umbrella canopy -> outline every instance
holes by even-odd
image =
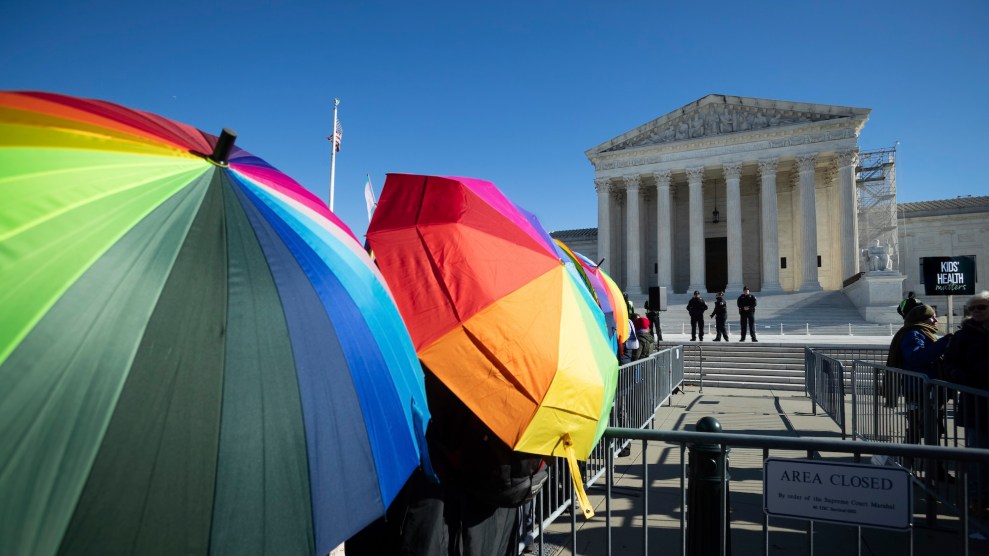
[[[491,183],[476,179],[389,174],[368,230],[368,241],[393,292],[421,360],[507,445],[518,451],[555,456],[565,455],[568,435],[578,459],[586,459],[603,432],[611,408],[617,377],[617,361],[609,344],[603,314],[564,255],[532,216],[518,208]]]
[[[50,94],[0,92],[0,307],[0,554],[249,553],[323,554],[380,515],[420,462],[420,448],[428,418],[421,367],[389,291],[353,234],[304,188],[257,157],[232,146],[233,134],[215,137],[161,117],[104,102]]]
[[[564,253],[572,260],[585,285],[591,293],[601,309],[604,313],[611,343],[617,348],[616,344],[625,342],[629,335],[628,325],[619,326],[615,323],[625,323],[628,319],[627,307],[620,289],[610,276],[605,273],[599,266],[580,253],[574,252],[560,240],[555,240]]]

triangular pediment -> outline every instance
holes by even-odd
[[[711,94],[587,151],[587,156],[643,147],[685,141],[694,141],[719,136],[764,131],[775,131],[781,128],[792,127],[833,120],[857,118],[863,120],[870,114],[870,109]]]

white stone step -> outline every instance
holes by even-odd
[[[805,345],[770,343],[726,343],[690,342],[684,344],[684,371],[687,384],[697,386],[700,381],[698,357],[703,356],[704,385],[709,386],[803,391],[805,387]],[[868,359],[863,354],[864,346],[849,345],[845,346],[827,346],[836,358],[848,364],[855,359]],[[669,345],[676,345],[671,342],[663,342]]]

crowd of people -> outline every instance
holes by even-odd
[[[903,325],[890,341],[886,366],[918,373],[929,379],[943,380],[965,387],[989,391],[989,291],[982,291],[967,299],[964,308],[965,318],[956,330],[939,335],[939,321],[935,308],[924,303],[911,290],[898,306],[897,311],[903,318]],[[907,418],[906,442],[919,443],[928,439],[925,435],[944,434],[943,426],[948,397],[940,394],[927,403],[938,412],[937,430],[925,430],[923,390],[919,382],[904,376],[900,385],[893,384],[905,398]],[[954,421],[964,429],[964,446],[989,449],[989,401],[986,396],[962,391],[956,399]],[[971,512],[983,518],[989,517],[989,462],[981,461],[969,464],[968,494]],[[950,482],[954,479],[939,465],[936,470],[936,479]]]
[[[757,303],[757,298],[751,294],[749,287],[745,286],[741,295],[737,298],[736,303],[738,309],[741,331],[740,341],[744,342],[747,336],[751,338],[751,342],[758,342],[756,335],[755,314]],[[690,317],[691,327],[691,341],[703,341],[705,331],[704,318],[709,307],[699,291],[695,290],[692,297],[685,306]],[[718,291],[714,303],[714,307],[710,317],[715,319],[716,341],[729,341],[727,329],[727,303],[724,298],[724,291]]]

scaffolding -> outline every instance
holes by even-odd
[[[880,245],[887,246],[893,269],[901,270],[898,245],[895,164],[896,147],[858,153],[859,160],[856,169],[856,188],[858,212],[858,244],[860,253],[871,246],[878,240]]]

